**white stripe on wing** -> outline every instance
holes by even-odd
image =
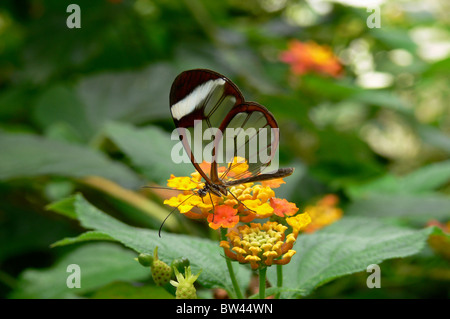
[[[188,95],[183,99],[178,102],[171,107],[171,112],[174,119],[178,120],[194,111],[197,106],[204,100],[214,91],[217,86],[225,85],[225,80],[219,78],[219,79],[207,81],[196,88]]]

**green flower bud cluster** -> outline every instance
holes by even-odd
[[[169,283],[173,273],[173,269],[175,269],[179,272],[183,271],[187,267],[189,267],[190,263],[188,259],[185,257],[178,258],[173,260],[170,266],[158,258],[158,247],[155,247],[153,255],[146,253],[141,253],[137,259],[142,266],[151,268],[152,277],[155,283],[160,286],[163,286]]]
[[[201,271],[196,275],[192,275],[190,266],[185,267],[185,273],[184,277],[175,267],[173,269],[177,279],[177,281],[171,280],[170,282],[173,286],[177,288],[176,293],[176,299],[197,299],[196,290],[194,286],[194,283],[200,275]]]

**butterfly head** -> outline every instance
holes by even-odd
[[[211,193],[219,197],[226,196],[228,193],[227,188],[223,185],[215,184],[211,184],[207,183],[203,188],[198,190],[197,193],[197,195],[203,198],[204,197],[209,193]]]
[[[197,192],[198,196],[202,198],[206,196],[208,192],[208,189],[206,185],[204,188],[198,190]]]

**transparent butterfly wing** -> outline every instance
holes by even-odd
[[[192,163],[206,181],[211,182],[210,175],[218,175],[214,172],[204,172],[199,165],[204,161],[209,162],[213,162],[214,142],[219,128],[223,121],[231,111],[233,109],[244,102],[244,98],[238,88],[227,78],[220,74],[210,70],[198,69],[183,72],[173,82],[170,95],[170,108],[172,116],[182,143]]]
[[[277,148],[279,141],[279,131],[277,123],[272,114],[263,106],[254,102],[245,102],[234,107],[223,120],[219,129],[223,135],[221,139],[216,140],[215,147],[215,156],[213,160],[213,165],[217,166],[218,177],[211,174],[212,182],[223,181],[231,177],[236,180],[262,174],[269,174],[278,170],[278,159]],[[219,168],[225,164],[225,170]]]
[[[243,95],[232,81],[220,74],[210,70],[198,69],[183,72],[175,80],[172,86],[170,96],[170,108],[173,119],[184,147],[192,163],[206,181],[218,184],[231,177],[235,179],[246,178],[277,170],[278,164],[277,148],[279,139],[278,126],[274,117],[264,106],[253,102],[245,102]],[[209,172],[205,172],[199,165],[202,161],[213,162]]]

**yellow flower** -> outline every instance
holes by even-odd
[[[273,213],[274,209],[267,203],[261,203],[261,199],[256,199],[254,200],[245,200],[242,202],[247,208],[252,210],[254,212],[260,217],[264,218],[266,217],[270,217]]]
[[[269,187],[264,187],[259,185],[255,185],[257,186],[253,187],[253,192],[254,196],[259,199],[264,203],[268,201],[271,198],[275,196],[275,192]]]
[[[169,199],[164,201],[164,204],[166,204],[172,207],[177,207],[179,211],[183,214],[190,211],[193,207],[198,206],[202,203],[202,199],[198,196],[190,194],[180,194],[176,197],[173,197]]]
[[[232,231],[227,234],[228,241],[221,241],[220,246],[224,248],[226,256],[241,263],[249,263],[252,269],[269,266],[273,264],[288,264],[295,252],[292,248],[297,236],[292,233],[286,236],[285,231],[289,228],[279,223],[270,221],[263,224],[251,223],[252,224],[238,227],[236,231]]]
[[[247,171],[249,167],[247,163],[245,158],[239,157],[235,157],[232,163],[229,163],[228,168],[231,172],[237,175],[239,175]]]
[[[318,201],[316,205],[311,205],[306,207],[305,210],[311,217],[311,223],[305,228],[305,232],[309,233],[313,232],[330,224],[333,223],[341,218],[343,214],[342,210],[336,206],[339,201],[339,199],[336,195],[332,194],[328,194]]]
[[[293,233],[298,236],[299,231],[306,227],[307,225],[311,223],[311,219],[308,213],[303,213],[297,215],[293,217],[286,218],[286,222],[293,228]]]
[[[189,190],[197,188],[198,184],[198,183],[191,180],[191,178],[187,177],[176,177],[172,174],[171,177],[168,181],[168,182],[167,186],[171,188],[183,190]]]

